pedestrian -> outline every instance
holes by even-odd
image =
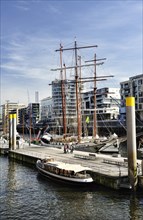
[[[67,144],[67,153],[69,153],[70,149],[69,144]]]
[[[67,153],[67,146],[68,145],[64,144],[64,153]]]
[[[73,153],[74,148],[73,143],[70,148],[70,152]]]

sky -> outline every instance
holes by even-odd
[[[98,48],[82,49],[78,49],[78,54],[81,58],[83,64],[88,60],[93,60],[96,52],[97,59],[106,58],[103,65],[96,66],[97,76],[107,76],[106,81],[99,81],[96,88],[100,88],[108,86],[113,87],[120,87],[120,82],[127,80],[131,77],[143,73],[143,1],[141,0],[59,0],[0,0],[0,47],[1,51],[0,62],[0,77],[1,95],[0,106],[8,100],[11,102],[17,102],[27,104],[35,101],[35,92],[38,91],[40,100],[52,95],[51,82],[56,79],[60,79],[60,71],[51,71],[51,69],[60,68],[60,53],[54,51],[60,48],[61,43],[64,49],[73,47],[76,39],[77,46],[81,47],[87,46],[98,45]],[[63,62],[67,66],[74,66],[74,50],[63,51]],[[94,72],[94,66],[82,68],[81,73],[83,77],[93,76]],[[70,69],[66,71],[67,79],[74,79],[74,69]],[[92,82],[85,85],[88,89],[93,87]],[[110,78],[110,75],[115,76]]]

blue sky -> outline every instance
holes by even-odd
[[[55,51],[61,43],[64,48],[72,47],[76,36],[77,46],[99,45],[97,48],[79,50],[78,53],[82,58],[82,64],[86,60],[93,59],[95,52],[98,58],[107,58],[103,66],[97,66],[97,76],[108,75],[113,75],[115,77],[104,82],[98,82],[97,86],[102,87],[106,86],[119,87],[121,81],[128,80],[129,77],[143,73],[143,1],[141,0],[87,0],[57,0],[0,0],[1,8],[1,69],[1,105],[7,100],[12,102],[16,102],[28,104],[28,101],[33,102],[35,99],[35,91],[39,91],[39,98],[42,99],[51,95],[51,86],[49,85],[55,78],[59,79],[61,73],[51,71],[52,68],[58,68],[60,65],[59,53]],[[73,51],[63,52],[63,60],[67,66],[74,65]],[[87,67],[82,70],[82,76],[93,76],[93,67]],[[73,78],[74,74],[72,69],[67,72],[67,78]],[[92,83],[88,83],[87,88],[92,87]]]

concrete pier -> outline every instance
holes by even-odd
[[[91,174],[95,182],[96,183],[115,189],[127,188],[130,189],[131,187],[128,177],[128,165],[127,158],[119,157],[115,157],[107,155],[77,151],[75,149],[73,153],[67,153],[65,154],[62,148],[50,147],[44,147],[38,146],[31,144],[31,146],[27,143],[28,144],[24,144],[22,149],[10,150],[9,153],[9,157],[23,162],[30,163],[35,165],[37,159],[43,159],[50,156],[54,158],[56,160],[69,163],[80,164],[83,166],[87,166],[91,168],[92,170]],[[138,160],[138,165],[140,169],[138,169],[138,175],[141,175],[141,160]]]

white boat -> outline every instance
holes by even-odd
[[[55,160],[53,158],[49,158],[47,159],[41,160],[37,160],[36,165],[37,168],[40,174],[46,177],[64,182],[74,184],[83,184],[92,183],[93,181],[93,180],[89,173],[86,172],[91,171],[91,169],[87,167],[84,167],[80,165],[76,164],[70,164],[57,161],[53,161]]]
[[[49,144],[52,139],[52,135],[48,134],[50,133],[45,133],[41,138],[40,140],[42,145],[46,145],[45,146]]]

